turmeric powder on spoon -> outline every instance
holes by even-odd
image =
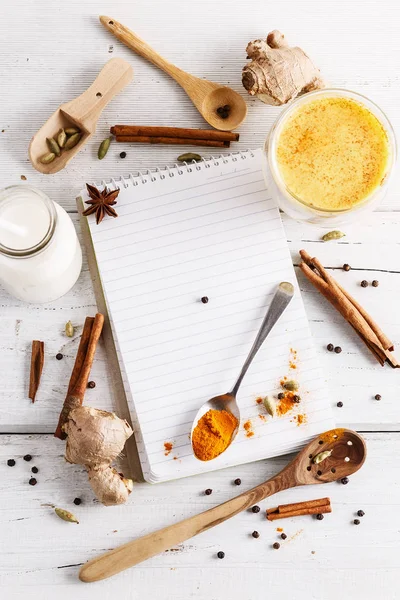
[[[192,444],[193,450],[197,458],[204,461],[207,461],[215,458],[225,451],[231,442],[232,436],[238,424],[237,418],[232,414],[225,410],[220,410],[210,409],[201,417],[193,431],[192,438]]]

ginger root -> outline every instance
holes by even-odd
[[[256,40],[249,43],[246,49],[248,57],[252,62],[244,67],[242,73],[242,84],[251,96],[255,95],[263,102],[272,105],[280,105],[285,104],[299,95],[314,90],[324,88],[325,84],[318,69],[304,51],[298,47],[289,47],[282,33],[276,30],[269,33],[266,40]]]
[[[88,471],[89,482],[96,496],[106,506],[125,503],[133,487],[133,480],[125,478],[110,465],[123,450],[126,440],[134,433],[126,420],[121,419],[112,413],[85,406],[79,406],[70,411],[66,422],[62,428],[67,436],[65,458],[69,463],[84,465]]]

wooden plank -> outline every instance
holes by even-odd
[[[185,94],[172,79],[125,47],[105,30],[96,19],[100,9],[96,0],[73,0],[56,11],[49,10],[46,0],[33,1],[19,0],[11,5],[0,43],[0,70],[8,91],[2,98],[0,137],[0,168],[3,186],[18,183],[23,173],[30,184],[38,187],[70,209],[82,183],[139,170],[173,164],[179,154],[196,148],[162,147],[113,144],[105,160],[98,161],[96,155],[99,144],[108,135],[110,126],[117,123],[196,127],[208,127]],[[246,63],[246,45],[251,40],[264,37],[275,27],[281,28],[290,43],[304,48],[320,67],[330,85],[352,89],[365,94],[380,105],[392,121],[398,136],[400,132],[400,86],[398,74],[398,38],[399,4],[393,0],[383,0],[378,4],[361,0],[333,0],[317,3],[313,0],[305,0],[300,4],[287,0],[272,3],[259,0],[235,3],[235,8],[225,0],[216,3],[209,0],[184,5],[180,0],[171,0],[167,3],[149,0],[136,9],[121,0],[115,0],[112,5],[115,16],[151,44],[172,62],[196,75],[230,85],[247,99],[249,111],[246,122],[239,128],[241,139],[231,150],[261,147],[281,108],[268,106],[249,96],[241,85],[241,69]],[[103,64],[113,56],[122,56],[134,67],[134,81],[107,108],[100,120],[96,134],[81,154],[61,173],[48,177],[35,172],[27,161],[28,140],[60,104],[81,94],[94,79]],[[398,210],[399,170],[391,191],[381,206],[386,210]],[[120,160],[119,152],[127,151],[127,159]]]
[[[94,501],[84,469],[64,463],[60,442],[51,436],[0,435],[0,475],[4,484],[0,498],[3,550],[0,566],[0,581],[4,598],[18,598],[29,587],[29,596],[66,598],[74,594],[83,599],[97,598],[100,589],[103,597],[118,593],[123,598],[131,597],[129,590],[145,590],[145,598],[214,599],[228,598],[258,599],[260,590],[268,589],[273,597],[292,598],[294,589],[299,600],[336,597],[340,592],[349,598],[372,598],[368,585],[379,585],[380,598],[395,598],[400,520],[400,466],[393,458],[400,453],[400,434],[365,434],[368,451],[367,461],[360,472],[351,477],[348,485],[333,483],[321,488],[314,486],[281,492],[274,500],[285,503],[326,496],[331,498],[333,512],[320,522],[311,517],[292,518],[279,522],[288,536],[287,541],[280,540],[277,524],[266,521],[265,509],[273,504],[272,499],[260,503],[261,513],[247,512],[119,576],[96,585],[84,585],[77,580],[79,565],[98,553],[209,508],[266,479],[283,467],[287,459],[278,458],[160,485],[137,484],[127,505],[107,509]],[[81,520],[79,525],[65,523],[57,519],[48,503],[52,503],[72,511]],[[36,487],[28,486],[32,465],[39,467]],[[366,511],[359,527],[352,524],[358,509]],[[11,468],[6,465],[7,458],[17,459],[16,467]],[[220,549],[227,553],[223,562],[215,557]],[[28,452],[34,459],[29,464],[20,458]],[[237,476],[242,478],[242,486],[238,489],[232,482]],[[73,504],[74,496],[83,498],[80,507]],[[251,538],[252,530],[260,531],[260,539]],[[279,540],[281,544],[279,551],[272,549],[272,544]],[[212,495],[205,496],[204,488],[212,488]]]
[[[7,410],[0,411],[0,432],[53,432],[66,391],[78,344],[78,339],[85,317],[96,313],[96,303],[85,253],[83,272],[72,291],[56,302],[45,305],[27,305],[12,298],[0,289],[0,341],[2,372],[7,373],[3,380],[1,400]],[[399,430],[398,372],[375,363],[361,342],[345,322],[301,275],[300,285],[316,346],[324,370],[338,421],[342,424],[365,430]],[[294,261],[298,261],[298,248],[305,247],[311,254],[315,253],[325,264],[335,268],[334,276],[361,301],[400,348],[400,321],[395,300],[400,295],[400,273],[388,273],[369,269],[378,267],[376,258],[385,254],[391,259],[390,267],[400,272],[398,244],[396,233],[400,218],[397,213],[375,213],[376,226],[366,231],[359,229],[347,237],[351,243],[320,243],[314,229],[285,218],[284,222],[291,248]],[[112,376],[113,370],[108,363],[102,341],[93,365],[92,379],[96,381],[96,388],[87,392],[86,402],[100,408],[118,411]],[[34,405],[27,398],[31,339],[42,339],[45,343],[45,365],[37,400]],[[76,327],[75,337],[71,340],[64,335],[64,325],[69,318]],[[380,279],[379,288],[360,288],[359,282],[363,279]],[[326,352],[327,343],[339,344],[344,351],[339,355]],[[339,269],[344,261],[356,268],[347,273]],[[56,361],[55,356],[59,351],[65,355],[63,361]],[[378,392],[383,398],[379,403],[373,399]],[[72,214],[73,219],[79,230],[77,214]],[[336,408],[337,401],[343,401],[344,408]]]

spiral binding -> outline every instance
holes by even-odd
[[[116,190],[121,182],[124,188],[128,188],[130,184],[135,187],[141,184],[145,184],[177,176],[182,175],[186,172],[190,173],[194,170],[199,171],[210,168],[212,164],[215,166],[222,164],[226,164],[230,161],[235,162],[239,160],[245,160],[249,157],[254,157],[252,150],[248,149],[244,151],[240,151],[223,155],[206,157],[197,162],[195,161],[188,162],[184,161],[182,165],[175,164],[171,167],[167,166],[162,168],[157,168],[153,170],[147,169],[145,173],[138,171],[134,174],[130,173],[127,177],[122,176],[118,178],[111,178],[109,181],[101,180],[101,186],[105,187],[112,185]]]

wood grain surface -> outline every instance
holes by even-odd
[[[219,504],[238,493],[231,481],[241,476],[243,490],[251,488],[280,470],[288,459],[280,458],[156,486],[137,484],[128,505],[106,509],[93,500],[83,468],[64,463],[64,444],[52,436],[67,387],[85,317],[96,313],[96,304],[86,260],[81,276],[72,291],[54,304],[28,306],[10,297],[0,287],[0,477],[0,574],[1,596],[4,600],[66,598],[93,599],[100,597],[220,600],[257,600],[268,596],[282,600],[333,600],[338,597],[372,600],[377,594],[385,600],[397,599],[400,514],[399,464],[400,434],[399,373],[375,364],[351,330],[300,274],[299,281],[316,346],[339,424],[364,431],[369,453],[365,466],[346,485],[334,484],[324,487],[334,510],[320,522],[308,516],[285,521],[286,542],[280,540],[274,524],[265,520],[266,501],[259,515],[247,512],[109,581],[85,585],[77,580],[79,565],[100,553]],[[49,0],[13,0],[0,20],[0,70],[3,94],[0,99],[0,170],[2,186],[21,183],[21,175],[67,209],[80,231],[74,201],[84,183],[173,164],[182,152],[199,150],[193,147],[112,144],[105,160],[97,161],[97,148],[115,123],[204,128],[208,127],[182,89],[171,78],[121,44],[99,24],[98,14],[112,14],[175,64],[194,75],[232,87],[247,100],[248,115],[233,150],[260,147],[280,110],[248,96],[241,84],[241,69],[246,63],[246,44],[276,28],[285,33],[290,45],[298,45],[308,52],[332,86],[350,88],[369,97],[384,110],[400,136],[399,34],[400,6],[395,0],[257,1],[202,0],[193,2],[150,0],[145,2],[89,0],[55,4]],[[346,237],[338,242],[322,243],[322,229],[283,218],[294,264],[299,263],[298,250],[303,247],[333,271],[335,278],[359,300],[400,348],[400,321],[397,301],[400,290],[400,206],[398,196],[400,178],[398,167],[391,189],[379,209],[363,223],[345,227]],[[105,63],[116,55],[130,62],[136,78],[103,112],[95,134],[76,159],[57,175],[43,175],[33,170],[27,155],[29,139],[61,104],[78,96],[89,86]],[[112,411],[119,404],[102,341],[97,351],[91,376],[97,387],[87,392],[85,403]],[[45,340],[46,362],[35,404],[28,400],[30,347],[33,339]],[[281,504],[314,498],[308,488],[284,491],[276,497]],[[71,510],[79,517],[80,525],[61,522],[54,514],[49,503]],[[75,338],[66,338],[62,330],[69,319],[76,328]],[[27,485],[34,463],[39,469],[37,486]],[[379,279],[379,287],[360,288],[361,279]],[[325,350],[327,342],[342,346],[342,354],[334,355]],[[352,524],[358,509],[366,510],[359,526]],[[20,458],[28,452],[35,458],[29,464]],[[219,549],[227,553],[224,561],[215,558]],[[5,464],[10,457],[18,459],[15,468]],[[340,270],[343,262],[352,265],[349,273]],[[79,507],[72,503],[77,495],[84,500]],[[271,547],[276,540],[282,543],[278,552]],[[260,531],[260,539],[250,537],[253,530]],[[204,488],[213,488],[211,496],[204,496]],[[54,359],[58,351],[65,355],[62,361]]]

